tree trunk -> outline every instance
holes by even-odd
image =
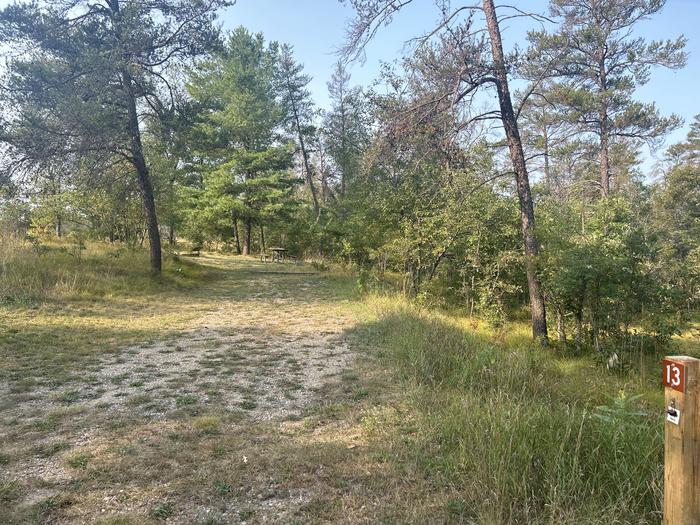
[[[124,66],[121,71],[121,81],[126,97],[126,102],[128,113],[128,129],[130,137],[130,159],[137,173],[138,181],[141,192],[150,244],[150,258],[151,268],[154,273],[159,274],[162,267],[161,242],[152,183],[143,152],[133,79],[128,68]],[[119,0],[110,0],[108,4],[111,11],[116,15],[120,12]]]
[[[549,153],[548,129],[546,123],[542,129],[544,145],[543,146],[544,168],[544,181],[547,188],[550,189],[551,187],[551,181]]]
[[[141,156],[137,163],[137,172],[142,195],[143,203],[146,219],[146,224],[150,247],[150,256],[151,268],[154,273],[160,273],[162,266],[160,233],[158,226],[154,195],[148,169],[145,163],[145,159]]]
[[[522,145],[509,91],[507,74],[504,60],[501,36],[493,0],[482,0],[490,38],[493,56],[495,81],[497,89],[502,121],[509,146],[511,161],[514,169],[521,214],[521,226],[526,258],[526,269],[531,310],[532,328],[533,337],[546,346],[548,340],[545,305],[538,278],[536,274],[536,258],[538,254],[538,245],[534,230],[535,225],[534,210],[529,181]]]
[[[600,185],[601,195],[606,198],[609,194],[610,186],[609,146],[609,138],[608,136],[607,123],[601,122],[600,137],[600,149],[599,153],[600,171]],[[607,112],[603,111],[601,114],[601,120],[607,119]]]
[[[321,197],[324,204],[328,203],[330,199],[330,189],[328,184],[328,180],[325,163],[325,153],[323,150],[322,144],[319,142],[318,153],[319,171],[321,179]]]
[[[62,237],[62,218],[60,214],[56,214],[55,232],[57,237],[60,238]]]
[[[583,313],[580,307],[575,313],[575,342],[576,350],[580,353],[582,346],[582,336],[583,338],[582,329],[582,323]]]
[[[238,219],[234,217],[233,222],[233,234],[235,242],[237,255],[241,255],[242,251],[241,250],[240,236],[239,234]]]
[[[597,353],[601,352],[600,342],[599,335],[599,329],[597,309],[594,305],[598,302],[596,300],[596,303],[592,303],[590,309],[590,315],[591,337],[591,343]]]
[[[264,253],[266,248],[265,237],[264,231],[264,227],[261,223],[259,227],[260,233],[260,245],[261,253]]]
[[[601,49],[600,54],[599,63],[598,82],[599,94],[602,98],[599,114],[599,126],[600,142],[599,146],[600,176],[600,189],[602,197],[607,197],[610,189],[609,141],[608,116],[608,104],[605,92],[607,89],[607,73],[605,65],[604,53]]]
[[[342,157],[340,193],[341,197],[345,196],[347,180],[347,158],[346,129],[347,127],[345,105],[345,90],[343,85],[339,93],[340,102],[341,132],[341,147]]]
[[[160,273],[162,268],[161,247],[161,242],[152,183],[148,168],[144,157],[135,98],[133,90],[133,82],[130,74],[126,68],[122,72],[122,81],[127,94],[128,116],[128,124],[131,141],[131,160],[136,170],[143,203],[150,246],[150,256],[151,268],[154,273]]]
[[[301,127],[296,101],[294,98],[289,77],[287,77],[287,86],[292,105],[294,119],[301,150],[306,180],[311,192],[314,211],[317,218],[320,216],[320,209],[317,195],[313,180],[312,173]]]
[[[245,224],[244,238],[243,249],[243,255],[250,255],[252,247],[251,245],[252,227],[252,219],[246,217]]]

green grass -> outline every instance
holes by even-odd
[[[4,253],[0,264],[0,385],[7,385],[7,399],[0,400],[0,424],[4,424],[0,472],[13,472],[36,461],[61,467],[71,479],[56,482],[0,475],[0,515],[17,522],[89,520],[104,523],[153,523],[174,519],[200,508],[255,522],[268,497],[296,506],[288,516],[288,523],[334,522],[532,524],[659,523],[662,492],[662,395],[655,356],[649,354],[638,368],[612,375],[591,358],[531,346],[528,326],[517,322],[494,332],[485,323],[411,305],[401,297],[358,296],[356,278],[332,270],[316,276],[262,275],[272,268],[246,258],[204,256],[193,262],[167,258],[163,277],[151,277],[146,254],[90,244],[79,262],[58,245],[41,254],[19,245]],[[256,421],[250,416],[266,404],[265,391],[236,378],[251,363],[261,363],[256,373],[265,378],[280,361],[300,374],[272,381],[288,399],[304,392],[302,358],[269,354],[268,340],[281,337],[302,351],[314,351],[313,335],[332,332],[334,317],[353,318],[332,343],[359,349],[360,361],[333,375],[307,410],[284,421]],[[178,335],[195,320],[214,311],[220,320],[220,306],[251,317],[249,327],[242,316],[217,330],[237,337],[235,344],[207,333],[200,343],[202,358],[195,369],[169,376],[155,366],[100,376],[105,359],[124,364],[140,358],[136,348],[161,348],[163,363],[191,354]],[[227,391],[242,395],[232,406],[221,406]],[[691,333],[677,342],[687,351],[695,342]],[[109,390],[114,396],[102,401],[90,395]],[[123,410],[110,412],[110,405],[120,403]]]
[[[445,503],[446,514],[474,523],[659,523],[661,515],[663,443],[661,409],[658,399],[659,384],[647,383],[632,372],[616,377],[586,358],[569,358],[535,347],[515,328],[504,343],[468,326],[463,320],[415,308],[400,300],[374,299],[372,305],[378,319],[359,328],[358,338],[375,349],[381,361],[398,376],[405,390],[397,403],[377,409],[365,417],[364,426],[379,441],[391,444],[387,454],[397,462],[414,465],[447,493],[454,490],[459,494]],[[647,394],[629,401],[632,393]],[[611,405],[609,411],[596,407]]]
[[[86,469],[92,457],[89,453],[76,452],[68,458],[67,463],[71,468],[82,470],[82,469]]]

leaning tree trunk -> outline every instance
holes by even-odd
[[[152,272],[160,274],[162,266],[161,243],[152,183],[146,161],[144,156],[134,89],[134,82],[129,70],[126,66],[121,69],[121,81],[126,97],[125,101],[128,113],[128,130],[130,138],[130,159],[136,171],[142,198],[150,244],[150,260]],[[119,0],[109,0],[108,5],[113,15],[117,16],[121,10]]]
[[[312,172],[310,167],[309,158],[304,139],[298,110],[296,100],[295,100],[289,77],[287,76],[286,82],[292,105],[294,121],[298,136],[303,162],[305,177],[311,193],[314,212],[318,220],[320,216],[320,209],[316,189],[314,185]]]
[[[547,344],[547,330],[545,304],[536,272],[536,259],[539,249],[534,230],[535,224],[533,204],[523,149],[509,91],[508,81],[499,26],[493,0],[483,0],[483,6],[490,38],[493,56],[494,76],[498,95],[502,121],[507,139],[514,172],[521,213],[521,226],[526,258],[526,269],[530,301],[533,337],[545,345]]]
[[[132,78],[128,70],[124,69],[122,73],[122,80],[127,97],[128,115],[128,127],[131,140],[131,160],[136,170],[144,208],[146,223],[150,244],[150,256],[151,268],[154,273],[160,273],[162,265],[161,252],[161,242],[152,183],[149,171],[144,157],[135,98]]]

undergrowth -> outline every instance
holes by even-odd
[[[570,358],[531,345],[524,333],[490,334],[461,320],[412,306],[399,299],[375,298],[370,305],[377,317],[361,329],[363,338],[376,349],[381,360],[398,375],[402,385],[401,408],[375,412],[367,423],[373,433],[391,447],[390,456],[408,464],[416,464],[434,483],[452,495],[444,510],[457,523],[571,523],[658,523],[661,518],[663,441],[661,412],[658,400],[659,387],[632,377],[620,377],[606,372],[586,357]]]

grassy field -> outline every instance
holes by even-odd
[[[41,254],[23,246],[4,251],[0,278],[0,514],[3,523],[98,523],[109,524],[174,523],[558,523],[658,523],[661,515],[662,475],[662,400],[656,356],[647,356],[642,368],[611,374],[591,359],[531,347],[526,326],[513,324],[495,334],[478,322],[414,306],[399,297],[359,294],[354,277],[334,272],[318,273],[308,265],[266,265],[249,258],[208,255],[189,260],[168,258],[162,278],[149,277],[145,255],[92,244],[80,257],[57,246]],[[684,350],[698,342],[692,332],[683,339]]]

